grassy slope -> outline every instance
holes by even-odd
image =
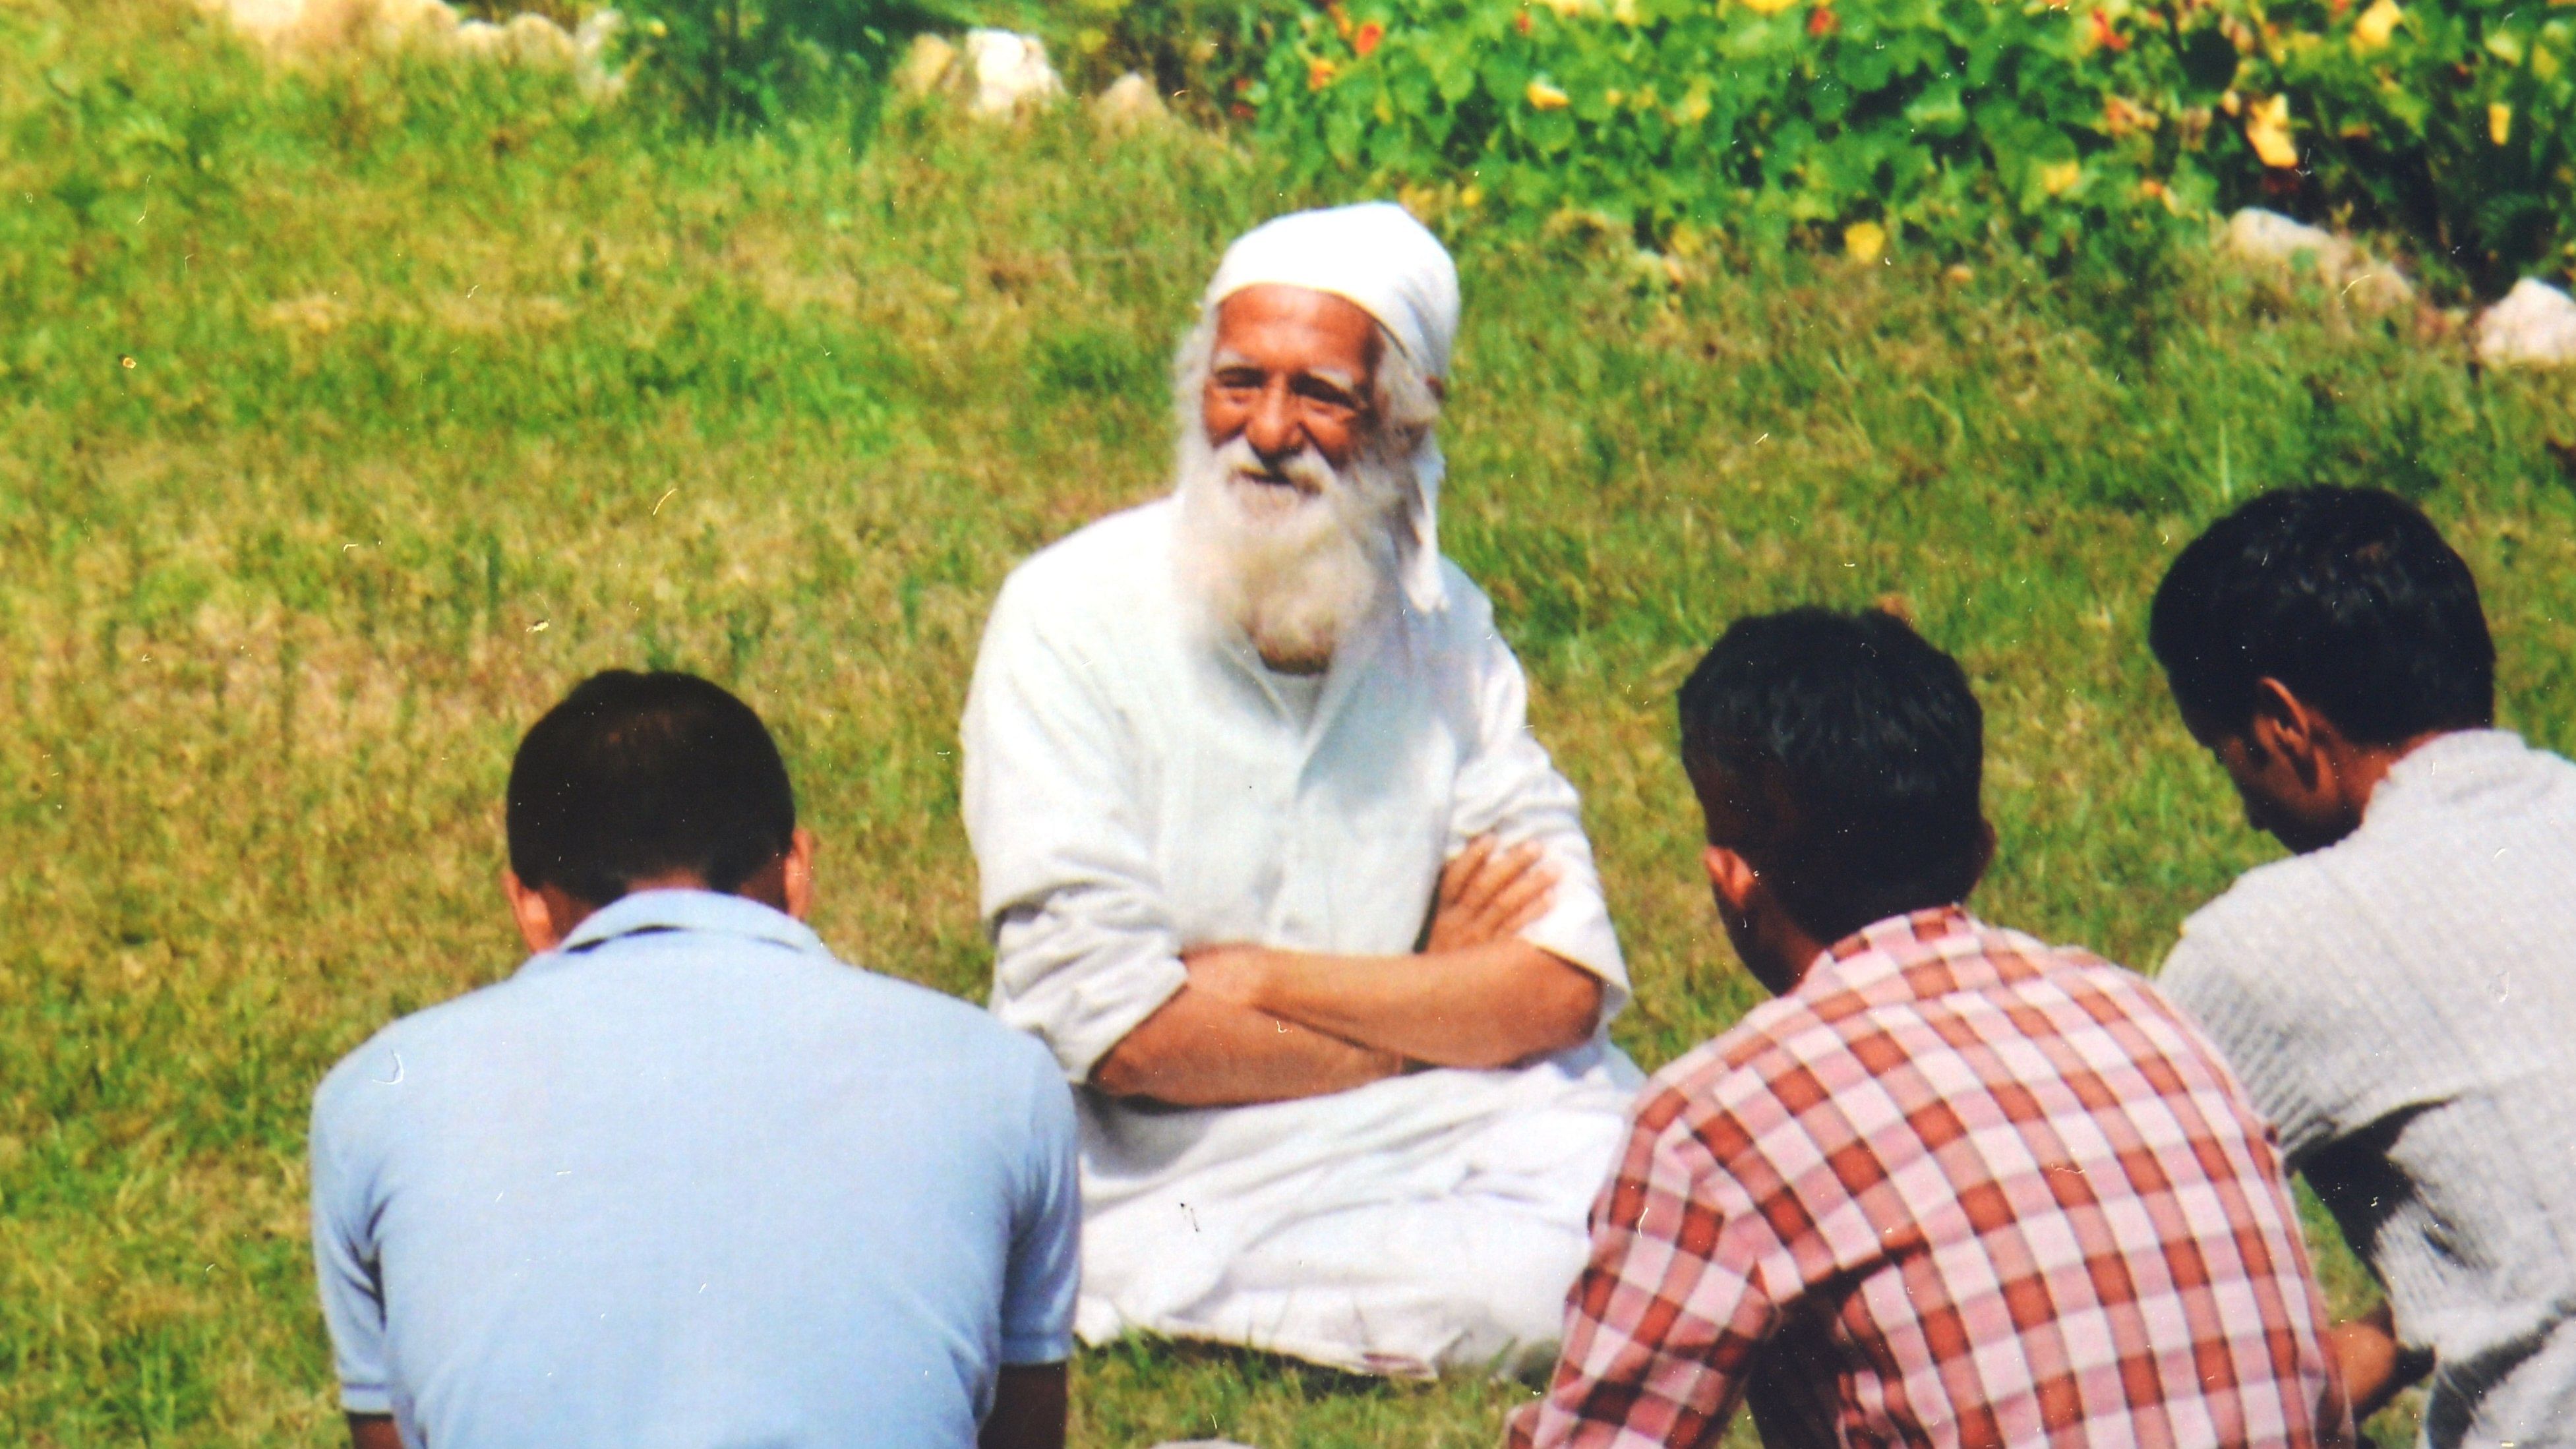
[[[1223,236],[1274,204],[1247,163],[1193,136],[1108,140],[1070,116],[1010,130],[900,113],[864,163],[825,129],[707,147],[662,143],[544,78],[385,64],[276,73],[148,0],[0,0],[0,833],[0,1439],[34,1443],[328,1443],[334,1429],[301,1224],[303,1104],[326,1064],[390,1016],[496,978],[515,958],[495,896],[499,788],[517,731],[583,670],[638,661],[700,669],[751,695],[781,732],[827,852],[818,925],[847,956],[963,994],[985,977],[948,752],[983,604],[1013,559],[1106,509],[1157,491],[1168,433],[1162,359]],[[1724,618],[1797,600],[1906,596],[1933,637],[1963,654],[1987,699],[2002,860],[1985,912],[2150,965],[2185,911],[2263,853],[2164,708],[2140,639],[2142,602],[2167,552],[2231,495],[2302,479],[2393,480],[2420,491],[2480,567],[2503,644],[2509,719],[2568,747],[2576,530],[2542,434],[2571,400],[2563,384],[2483,377],[2396,333],[2218,277],[2143,287],[1786,264],[1661,295],[1604,250],[1469,240],[1447,545],[1493,592],[1534,677],[1536,725],[1582,789],[1641,992],[1619,1035],[1650,1064],[1727,1025],[1753,999],[1692,882],[1693,838],[1665,730],[1668,690]],[[1489,1443],[1508,1390],[1363,1386],[1222,1353],[1138,1348],[1080,1361],[1083,1445],[1218,1431],[1272,1445]],[[2365,1291],[2337,1254],[2336,1296]]]

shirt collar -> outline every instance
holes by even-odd
[[[1891,916],[1871,924],[1829,946],[1812,963],[1793,994],[1800,994],[1828,985],[1837,990],[1860,986],[1899,969],[1904,959],[1921,956],[1927,948],[1938,954],[1937,943],[1952,937],[1975,937],[1985,928],[1962,907],[1952,904]]]
[[[574,928],[550,955],[578,954],[620,937],[656,931],[696,931],[736,936],[818,954],[827,952],[820,938],[808,927],[772,907],[739,895],[696,889],[657,889],[632,893],[593,913]]]

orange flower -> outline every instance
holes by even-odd
[[[1812,37],[1822,37],[1834,31],[1838,25],[1838,18],[1828,6],[1820,4],[1812,10],[1806,23],[1806,31]]]
[[[2096,9],[2089,13],[2095,43],[2116,53],[2126,50],[2131,43],[2128,38],[2119,34],[2104,11]]]
[[[1333,0],[1326,7],[1326,12],[1333,22],[1339,35],[1346,40],[1352,35],[1352,24],[1342,4],[1337,0]]]
[[[1329,85],[1334,75],[1334,66],[1330,60],[1320,58],[1309,61],[1308,82],[1310,91],[1319,91]]]
[[[1516,30],[1524,36],[1530,33],[1532,26],[1531,15],[1524,9],[1516,16]]]
[[[1383,38],[1385,31],[1384,25],[1376,20],[1369,20],[1359,25],[1352,43],[1357,56],[1364,58],[1371,54]]]

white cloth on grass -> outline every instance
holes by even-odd
[[[1429,379],[1446,379],[1461,306],[1455,265],[1439,240],[1397,204],[1376,202],[1286,214],[1251,230],[1231,244],[1202,300],[1210,317],[1225,299],[1252,285],[1283,285],[1339,296],[1366,310]],[[1400,544],[1399,581],[1414,608],[1428,612],[1442,608],[1443,578],[1436,523],[1438,493],[1446,465],[1435,438],[1426,434],[1412,461],[1413,485]]]
[[[994,1011],[1046,1040],[1074,1082],[1185,983],[1182,950],[1230,941],[1323,952],[1406,954],[1416,944],[1443,863],[1479,834],[1539,843],[1559,878],[1550,907],[1522,936],[1603,979],[1605,1023],[1629,992],[1572,790],[1525,727],[1525,682],[1481,592],[1449,565],[1442,611],[1387,610],[1338,649],[1311,720],[1286,706],[1240,631],[1214,629],[1178,575],[1175,504],[1165,500],[1100,521],[1026,561],[1004,586],[983,641],[964,721],[964,815],[982,873],[982,911],[998,946]],[[1619,1142],[1638,1071],[1599,1031],[1584,1045],[1512,1070],[1416,1072],[1325,1097],[1229,1109],[1163,1110],[1080,1091],[1086,1221],[1079,1333],[1094,1343],[1134,1330],[1245,1343],[1353,1370],[1411,1375],[1492,1362],[1552,1343],[1582,1244],[1585,1214]]]

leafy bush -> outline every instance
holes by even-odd
[[[2484,292],[2501,292],[2528,269],[2563,270],[2576,249],[2566,224],[2576,206],[2570,142],[2576,139],[2576,25],[2563,9],[2491,0],[2426,0],[2403,8],[2394,0],[2289,0],[2271,10],[2247,69],[2250,83],[2293,98],[2310,210],[2347,210],[2360,223],[2404,231]]]
[[[1457,217],[1587,218],[1684,257],[1712,233],[1768,247],[1792,240],[1840,246],[1866,259],[1911,242],[1950,252],[2009,239],[2057,259],[2250,200],[2407,227],[2489,282],[2538,256],[2568,209],[2566,21],[2504,0],[2454,0],[2456,14],[2382,0],[2361,16],[2330,14],[2353,0],[2291,0],[2268,22],[2258,1],[2012,0],[1354,0],[1309,13],[1273,50],[1256,92],[1263,130],[1304,179],[1357,175]],[[2513,107],[2515,143],[2489,142],[2489,105]]]
[[[1391,7],[1315,16],[1271,60],[1264,125],[1308,172],[1354,168],[1417,185],[1447,178],[1443,199],[1472,212],[1490,203],[1520,214],[1588,213],[1634,230],[1641,242],[1689,250],[1697,233],[1716,228],[1765,245],[1805,232],[1869,257],[1904,236],[1961,244],[2004,230],[2053,253],[2144,199],[2202,203],[2212,188],[2185,156],[2213,139],[2156,119],[2218,98],[2235,70],[2235,48],[2207,27],[2178,43],[2104,3],[2073,10],[1978,0],[1693,0],[1397,0]]]
[[[633,88],[648,102],[659,99],[706,133],[765,123],[820,95],[856,90],[864,97],[875,93],[904,43],[917,33],[958,23],[922,0],[629,0],[622,37],[633,66]]]
[[[1238,121],[1249,118],[1252,110],[1244,98],[1255,83],[1271,47],[1296,30],[1298,17],[1307,9],[1301,0],[1075,0],[1071,5],[1071,77],[1084,89],[1096,90],[1124,71],[1143,73],[1162,95],[1204,120]]]

